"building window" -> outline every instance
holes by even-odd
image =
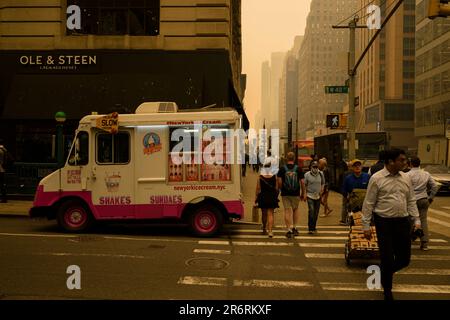
[[[154,36],[159,35],[160,5],[160,0],[116,0],[112,1],[98,0],[67,0],[67,5],[78,5],[81,9],[81,30],[67,30],[67,35],[85,34],[104,35],[117,35]]]
[[[366,110],[365,116],[366,124],[373,123],[375,123],[379,121],[379,106],[375,106],[367,109]]]
[[[414,85],[414,83],[404,83],[403,86],[403,95],[404,99],[410,100],[414,99],[415,90]]]
[[[414,56],[415,54],[415,39],[413,38],[404,38],[403,41],[403,55],[406,56]]]
[[[385,118],[386,121],[413,121],[414,119],[414,105],[412,104],[385,104],[384,110]]]
[[[415,61],[405,60],[403,62],[403,77],[406,78],[414,78],[415,76]]]

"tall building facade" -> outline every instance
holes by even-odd
[[[390,147],[399,147],[406,150],[412,155],[417,153],[417,141],[414,137],[414,106],[415,84],[415,0],[405,0],[383,29],[363,60],[357,71],[357,95],[359,99],[359,105],[357,109],[357,130],[364,132],[384,131],[388,133]],[[364,0],[360,2],[363,8],[372,3],[380,7],[383,22],[398,1],[394,0]],[[360,56],[377,30],[360,29],[356,31],[358,40],[356,58]],[[363,19],[359,24],[365,25],[367,20]]]
[[[416,73],[415,134],[418,139],[418,154],[424,164],[442,164],[450,166],[450,157],[449,153],[450,145],[445,133],[446,129],[446,123],[450,118],[450,19],[438,18],[431,20],[427,18],[428,0],[416,0]]]
[[[244,123],[249,126],[242,104],[245,86],[241,72],[241,0],[204,0],[200,2],[192,0],[181,1],[161,0],[122,0],[108,1],[86,0],[0,0],[0,92],[0,136],[5,138],[17,161],[51,162],[51,141],[55,128],[54,114],[58,111],[64,111],[68,119],[65,125],[66,135],[73,134],[77,122],[81,117],[94,111],[101,113],[113,111],[132,112],[143,101],[174,101],[182,108],[196,108],[209,105],[235,107],[244,117]],[[77,5],[81,10],[81,29],[70,29],[65,22],[74,15],[65,13],[70,5]]]
[[[271,123],[270,122],[271,116],[271,70],[269,61],[264,61],[261,68],[261,113],[262,127],[267,128],[267,124]]]
[[[288,142],[288,122],[292,120],[292,139],[296,139],[296,129],[298,110],[298,56],[300,47],[303,40],[303,36],[297,36],[295,38],[293,47],[286,55],[284,62],[282,76],[280,80],[279,97],[279,120],[280,136],[285,138],[283,142]]]
[[[285,52],[276,52],[271,54],[271,63],[270,67],[271,71],[270,76],[270,90],[271,94],[270,99],[270,118],[269,122],[270,128],[275,129],[279,129],[280,124],[279,119],[280,98],[279,96],[280,80],[282,76],[283,71],[283,67],[284,61],[286,54]]]
[[[346,56],[349,46],[349,39],[348,30],[340,29],[331,29],[333,25],[346,18],[356,11],[358,0],[312,0],[304,37],[299,54],[299,69],[298,92],[299,114],[299,133],[301,139],[309,139],[326,132],[326,114],[334,112],[342,112],[344,106],[347,102],[347,94],[325,94],[325,86],[344,85],[348,77]]]

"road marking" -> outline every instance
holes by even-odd
[[[410,275],[424,275],[441,276],[445,276],[450,275],[450,269],[436,269],[414,268],[407,268],[397,273],[397,274]],[[367,273],[365,269],[360,269],[340,267],[314,267],[315,270],[320,273],[350,273],[365,274]]]
[[[424,261],[433,260],[433,261],[450,260],[450,256],[446,255],[428,255],[424,254],[426,255],[412,255],[411,258],[413,260],[420,260]]]
[[[229,229],[231,230],[226,230],[227,233],[235,234],[236,233],[262,233],[262,231],[257,229]],[[347,234],[350,232],[348,231],[334,231],[326,230],[322,230],[318,233],[323,234]],[[288,231],[286,229],[284,230],[273,230],[274,234],[284,234]],[[302,232],[307,233],[307,230],[299,230],[299,232]]]
[[[184,242],[188,243],[197,242],[197,240],[190,240],[174,239],[152,238],[134,238],[128,237],[106,236],[101,236],[95,235],[99,238],[114,240],[119,240],[142,241],[149,241],[172,242]],[[24,237],[57,238],[61,238],[72,239],[79,238],[81,235],[55,235],[41,234],[37,234],[7,233],[0,233],[0,236],[9,236]]]
[[[298,271],[305,271],[306,269],[307,268],[297,266],[279,265],[263,265],[263,268],[267,270],[281,270]]]
[[[149,257],[132,255],[102,254],[98,254],[78,253],[32,253],[32,255],[38,255],[63,256],[77,256],[84,257],[82,256],[91,257],[101,257],[120,258],[143,259],[152,259]]]
[[[193,252],[196,253],[202,253],[213,254],[217,254],[230,255],[231,253],[231,251],[229,250],[218,250],[200,249],[194,249]]]
[[[313,287],[313,284],[309,282],[297,281],[286,281],[266,280],[234,280],[233,282],[233,286],[252,287],[276,288],[282,288],[309,287]]]
[[[199,243],[197,244],[204,245],[226,245],[224,246],[230,245],[230,242],[228,241],[211,241],[205,240],[201,240],[197,242]]]
[[[450,218],[450,213],[449,213],[442,211],[434,209],[429,208],[428,211],[435,214],[448,218]]]
[[[311,258],[328,259],[344,259],[344,254],[337,254],[319,253],[305,253],[305,257],[307,258]]]
[[[447,227],[450,227],[450,223],[445,222],[431,217],[427,217],[427,219],[430,223],[431,222]]]
[[[188,276],[184,276],[186,277],[182,277],[178,280],[178,284],[191,285],[212,286],[226,286],[227,284],[227,279],[225,278],[211,277],[202,277]]]
[[[427,293],[442,294],[446,294],[450,293],[450,285],[420,285],[398,284],[394,284],[392,291],[399,293]],[[368,292],[373,291],[378,292],[383,290],[369,290],[365,284],[357,283],[342,283],[324,282],[320,282],[320,284],[324,290],[337,291],[366,291]]]
[[[315,239],[324,240],[344,240],[348,239],[348,237],[344,237],[334,236],[336,237],[330,236],[323,236],[325,237],[317,236],[297,236],[296,239],[307,240]],[[248,238],[249,239],[267,239],[267,235],[232,235],[231,238],[242,239]],[[274,236],[273,239],[288,239],[284,236]]]
[[[294,246],[294,244],[293,243],[283,242],[256,242],[238,241],[233,241],[232,245],[243,246]]]
[[[333,226],[327,225],[317,225],[317,229],[337,229],[341,230],[344,229],[348,230],[350,228],[347,226],[343,226],[337,225]],[[305,225],[303,225],[298,227],[299,231],[302,231],[299,229],[303,229],[308,230],[309,227]],[[286,229],[286,226],[284,225],[278,225],[273,228],[282,229]]]
[[[30,237],[34,237],[53,238],[75,238],[79,236],[69,235],[54,235],[36,234],[30,234],[12,233],[0,233],[0,236],[15,236]]]
[[[298,243],[298,244],[300,247],[313,248],[344,248],[344,243]]]

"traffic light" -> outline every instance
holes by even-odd
[[[448,5],[449,0],[429,0],[428,7],[428,16],[431,20],[432,19],[439,17],[445,17],[450,16],[450,5]]]

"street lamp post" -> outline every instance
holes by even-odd
[[[63,127],[64,123],[66,120],[66,115],[64,112],[60,111],[55,114],[56,126],[56,155],[57,163],[59,168],[63,167],[64,163],[64,144]]]

